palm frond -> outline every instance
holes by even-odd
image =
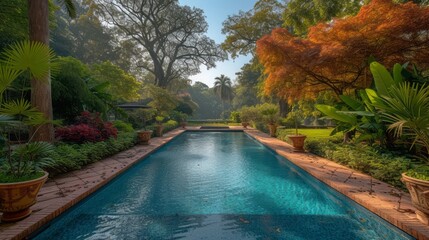
[[[19,99],[17,100],[13,100],[6,103],[0,108],[0,114],[10,116],[17,120],[23,121],[25,124],[30,125],[37,125],[41,124],[46,123],[46,121],[42,113],[35,108],[31,106],[31,103],[23,99]]]
[[[14,44],[8,49],[4,53],[5,58],[6,58],[3,62],[10,68],[16,71],[29,71],[32,76],[37,79],[42,79],[48,75],[49,75],[51,68],[56,65],[51,62],[54,58],[54,53],[49,47],[42,43],[38,42],[23,41]]]
[[[13,69],[7,66],[1,65],[0,66],[0,96],[2,95],[4,91],[8,89],[13,81],[22,73],[22,71],[16,70]],[[0,103],[2,100],[3,99],[0,99]]]

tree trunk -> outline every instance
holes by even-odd
[[[224,121],[225,119],[225,101],[222,100],[222,108],[223,112],[222,110],[222,117]]]
[[[34,41],[41,42],[49,46],[49,19],[48,21],[49,11],[48,0],[28,0],[29,33],[30,41]],[[52,104],[51,89],[50,74],[44,79],[31,79],[31,100],[32,106],[37,108],[41,112],[42,112],[47,120],[53,120]],[[52,142],[54,138],[54,131],[52,123],[48,123],[41,126],[35,127],[30,132],[34,134],[33,141],[45,141]]]
[[[281,98],[278,102],[280,111],[279,112],[281,117],[286,117],[288,113],[289,109],[288,102],[286,100],[282,99]]]

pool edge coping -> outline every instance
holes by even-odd
[[[396,208],[392,208],[387,206],[397,205],[397,199],[400,199],[402,207],[399,210],[403,209],[410,210],[415,210],[411,203],[409,194],[390,185],[381,181],[374,179],[367,175],[339,164],[332,161],[307,152],[301,153],[293,151],[293,147],[288,143],[276,138],[271,137],[267,134],[255,129],[244,130],[244,133],[265,146],[277,154],[285,158],[304,171],[355,202],[369,211],[373,213],[415,238],[421,240],[429,240],[429,227],[420,222],[416,217],[415,213],[405,212],[401,212]],[[395,192],[399,193],[400,197],[391,196],[391,202],[387,202],[377,197],[377,194],[382,195],[386,198],[385,194],[379,192],[373,189],[368,189],[374,191],[370,195],[366,188],[361,191],[357,191],[346,184],[342,184],[332,180],[326,172],[339,169],[349,171],[351,178],[352,174],[356,178],[353,182],[359,181],[363,184],[368,181],[367,185],[376,183],[395,190]],[[323,172],[319,170],[320,166],[310,164],[322,161]]]
[[[148,149],[140,155],[134,156],[130,162],[108,176],[101,181],[90,187],[82,191],[77,191],[63,198],[54,205],[43,209],[40,211],[34,212],[28,217],[16,223],[4,223],[0,222],[0,240],[8,240],[6,239],[15,240],[26,239],[36,232],[41,230],[43,226],[49,223],[61,214],[65,212],[92,194],[135,165],[148,157],[153,153],[177,137],[186,132],[187,129],[177,128],[167,133],[163,137],[153,138],[152,137],[150,145],[136,145],[131,148],[118,153],[110,157],[108,157],[94,163],[101,162],[114,157],[122,153],[130,151],[137,148],[143,148]],[[90,164],[78,170],[84,172]],[[30,208],[33,209],[37,203]],[[15,225],[17,229],[12,229]],[[1,228],[7,228],[4,230]],[[154,144],[155,140],[157,143]]]
[[[419,222],[413,213],[401,212],[394,208],[388,208],[384,205],[392,205],[392,202],[374,201],[374,197],[379,193],[368,194],[364,191],[360,192],[351,191],[347,186],[324,176],[325,170],[332,166],[337,169],[346,170],[365,181],[371,178],[367,175],[363,174],[331,161],[309,153],[294,153],[291,145],[279,139],[270,137],[266,134],[256,129],[247,129],[240,127],[230,127],[230,131],[242,131],[277,154],[287,159],[300,168],[319,180],[378,216],[417,239],[429,240],[429,227]],[[142,161],[160,148],[180,135],[188,131],[200,131],[198,127],[189,127],[185,129],[177,128],[163,135],[164,137],[151,139],[152,143],[149,147],[138,145],[107,158],[103,159],[97,162],[108,161],[121,154],[125,154],[136,149],[148,150],[123,161],[124,166],[114,172],[108,175],[99,182],[92,185],[88,188],[79,190],[61,198],[58,202],[32,214],[31,216],[19,222],[10,224],[0,223],[0,239],[23,239],[40,230],[44,226],[69,209],[87,197],[107,184],[112,180],[139,162]],[[402,205],[409,209],[414,210],[414,207],[410,206],[410,195],[387,184],[377,180],[372,181],[380,182],[400,193],[403,202]],[[310,161],[323,163],[323,171],[308,164]],[[77,171],[85,172],[88,166]],[[200,132],[208,132],[204,130]],[[215,132],[218,130],[210,130]]]

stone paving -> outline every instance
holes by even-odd
[[[376,214],[418,239],[429,239],[429,227],[422,224],[416,218],[409,194],[396,189],[395,188],[368,176],[325,159],[306,153],[295,153],[290,145],[280,140],[270,137],[266,134],[249,128],[245,132],[279,154],[285,157],[323,182],[352,199]],[[148,146],[139,145],[113,156],[87,166],[80,170],[60,175],[48,180],[38,195],[38,201],[32,208],[33,214],[27,218],[17,223],[0,223],[0,239],[24,239],[32,233],[69,208],[107,183],[112,179],[175,137],[185,131],[181,129],[176,129],[159,138],[154,138]],[[189,130],[198,130],[200,127],[188,127]],[[231,127],[232,130],[242,130],[242,127]]]

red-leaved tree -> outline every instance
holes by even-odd
[[[326,90],[332,90],[335,94],[339,95],[351,90],[368,87],[371,83],[370,73],[368,69],[368,60],[373,59],[383,63],[386,67],[392,67],[395,62],[408,62],[415,63],[424,68],[429,67],[429,7],[420,6],[411,2],[400,4],[394,3],[390,0],[373,0],[367,5],[363,6],[357,15],[340,19],[336,19],[328,23],[321,23],[309,29],[307,37],[303,38],[292,35],[286,29],[278,28],[273,30],[271,34],[260,39],[257,43],[257,54],[260,61],[264,66],[267,77],[264,89],[266,94],[274,94],[285,99],[293,99],[308,96],[314,96],[315,93]]]

